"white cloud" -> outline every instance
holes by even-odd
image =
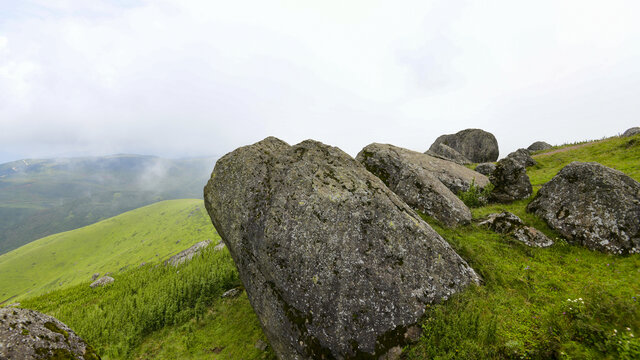
[[[636,70],[640,57],[640,25],[633,19],[640,6],[629,1],[591,2],[543,2],[353,1],[296,2],[163,0],[121,5],[116,1],[34,0],[1,13],[16,15],[3,21],[0,14],[0,142],[11,156],[46,156],[64,153],[144,152],[168,156],[219,154],[273,134],[293,143],[311,137],[340,147],[353,154],[372,141],[387,142],[424,151],[438,135],[476,126],[496,133],[503,154],[537,140],[564,142],[612,135],[638,123],[640,110],[634,97],[640,90],[640,75]]]

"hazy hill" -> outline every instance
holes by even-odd
[[[90,280],[92,273],[116,272],[121,269],[144,262],[158,261],[187,248],[197,242],[210,239],[215,243],[220,239],[210,222],[201,200],[186,199],[165,201],[146,206],[82,228],[49,236],[35,241],[0,256],[0,303],[10,299],[14,301],[27,294],[33,295]]]
[[[25,159],[0,165],[0,254],[19,247],[31,241],[48,235],[81,227],[160,200],[186,198],[201,198],[203,189],[215,162],[215,158],[173,160],[141,155],[112,155],[114,156],[58,159]]]

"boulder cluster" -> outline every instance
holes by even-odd
[[[204,190],[205,205],[213,223],[235,262],[249,299],[276,354],[282,359],[396,359],[404,344],[421,335],[417,324],[427,304],[440,302],[470,285],[480,283],[479,275],[415,211],[431,216],[445,226],[453,227],[471,222],[471,212],[456,195],[477,186],[481,190],[491,184],[490,201],[505,203],[532,197],[533,189],[525,168],[537,165],[530,152],[548,149],[551,145],[539,141],[524,149],[519,149],[497,162],[499,152],[495,136],[483,130],[467,129],[451,135],[440,136],[424,154],[392,145],[374,143],[363,148],[354,159],[337,148],[310,140],[292,146],[274,137],[235,150],[219,159]],[[572,163],[542,187],[527,209],[541,217],[570,241],[611,253],[631,253],[640,251],[640,184],[621,173],[598,164]],[[553,246],[552,240],[511,213],[490,214],[479,224],[531,247]],[[474,172],[465,165],[478,162]]]
[[[235,261],[248,296],[274,351],[281,359],[378,358],[399,350],[401,346],[420,332],[416,325],[425,310],[425,305],[442,301],[471,284],[479,284],[479,276],[453,249],[396,194],[360,163],[339,149],[311,140],[292,146],[276,138],[268,138],[260,142],[235,150],[218,160],[205,190],[205,204],[213,223]],[[376,157],[381,161],[395,161],[381,169],[400,165],[407,155],[386,154]],[[427,186],[445,188],[445,184],[432,179],[421,180]],[[376,151],[403,152],[397,149],[375,145]],[[436,165],[425,163],[406,173],[420,174],[421,168]],[[438,168],[443,176],[450,180],[451,170]]]

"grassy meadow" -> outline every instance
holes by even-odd
[[[429,306],[421,323],[424,333],[418,342],[407,347],[401,357],[409,359],[640,359],[640,308],[640,255],[612,256],[569,244],[541,220],[524,209],[533,197],[509,204],[493,204],[471,210],[475,220],[494,212],[510,211],[554,239],[555,245],[544,249],[528,247],[504,235],[497,234],[475,224],[447,230],[431,218],[424,217],[482,277],[484,284],[470,288],[443,303]],[[82,274],[66,274],[61,266],[58,277],[75,276],[79,285],[59,287],[48,294],[21,300],[22,306],[39,310],[57,317],[89,342],[106,359],[275,359],[271,349],[262,352],[254,346],[258,340],[266,341],[244,292],[237,298],[220,298],[223,291],[240,285],[235,268],[227,250],[215,252],[210,248],[192,261],[177,268],[158,266],[163,255],[155,256],[158,251],[144,251],[145,230],[130,228],[113,237],[119,226],[132,227],[135,220],[92,233],[96,240],[111,236],[109,241],[136,245],[136,252],[147,254],[125,262],[136,264],[144,260],[150,264],[140,267],[134,266],[114,274],[115,283],[102,289],[89,289],[88,276],[95,271],[114,271],[108,266],[95,270],[86,269]],[[624,172],[640,181],[640,135],[630,138],[614,138],[586,144],[578,148],[550,154],[554,149],[535,154],[538,165],[526,169],[536,192],[564,166],[573,161],[596,161]],[[162,206],[175,205],[174,211],[152,206],[141,209],[148,212],[137,221],[148,222],[154,218],[151,234],[170,234],[165,239],[184,238],[178,247],[182,249],[187,247],[185,234],[206,233],[202,238],[189,238],[195,241],[214,237],[201,201],[186,200],[190,203],[168,202]],[[116,269],[126,261],[117,252],[107,256]],[[96,263],[104,254],[98,254],[90,261]],[[198,217],[188,215],[197,209]],[[83,262],[79,269],[88,268]]]
[[[94,273],[117,272],[124,268],[166,258],[189,247],[197,242],[210,239],[217,243],[219,237],[212,226],[202,200],[164,200],[82,228],[49,236],[32,242],[8,253],[0,255],[0,302],[15,302],[28,295],[32,296],[89,280]]]

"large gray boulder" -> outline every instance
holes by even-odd
[[[463,165],[469,164],[472,162],[454,149],[448,146],[443,143],[438,144],[433,146],[424,153],[429,155],[446,160],[452,161],[458,164]]]
[[[628,137],[640,134],[640,127],[634,127],[630,128],[625,131],[622,136],[624,137]]]
[[[445,225],[451,227],[471,222],[471,213],[468,207],[427,169],[420,165],[420,161],[415,161],[414,158],[419,158],[426,155],[390,145],[372,144],[366,147],[357,155],[356,160],[365,166],[365,168],[378,177],[395,193],[411,207],[437,219]]]
[[[531,157],[530,152],[529,150],[521,148],[507,155],[507,157],[511,158],[517,162],[520,165],[526,168],[527,167],[533,166],[537,164],[537,162]]]
[[[100,358],[90,346],[66,325],[53,317],[38,312],[33,310],[16,308],[0,308],[0,359],[66,359],[95,360]]]
[[[195,244],[189,248],[180,252],[172,257],[165,261],[165,265],[177,266],[181,264],[189,261],[196,255],[211,244],[211,240],[205,240]]]
[[[490,200],[495,202],[506,203],[521,199],[524,199],[532,195],[533,189],[525,168],[520,162],[511,157],[507,157],[498,162],[495,171],[491,174],[489,178],[494,187],[490,195]]]
[[[437,153],[439,144],[444,144],[460,153],[467,159],[475,163],[490,162],[497,161],[499,154],[499,150],[497,141],[494,135],[481,129],[466,129],[454,134],[443,135],[437,138],[431,146],[429,150]]]
[[[379,179],[340,149],[309,140],[293,146],[271,137],[257,143],[237,149],[218,160],[204,192],[205,205],[216,228],[236,264],[250,301],[274,350],[280,359],[338,359],[377,358],[405,341],[405,336],[424,312],[426,304],[442,301],[470,284],[479,282],[479,278],[463,259],[459,257],[443,239]]]
[[[548,247],[553,245],[553,241],[550,239],[540,231],[530,226],[526,226],[520,218],[514,214],[509,212],[504,212],[500,213],[494,213],[489,215],[479,223],[498,233],[509,235],[515,239],[531,247]]]
[[[569,242],[582,245],[592,249],[614,254],[633,253],[640,251],[640,183],[621,172],[594,162],[587,163],[573,162],[565,167],[550,181],[540,189],[535,199],[528,205],[527,209],[544,219],[550,227],[561,233]]]
[[[552,148],[552,145],[549,144],[543,141],[537,141],[533,143],[532,143],[527,149],[531,151],[537,151],[546,150]]]

